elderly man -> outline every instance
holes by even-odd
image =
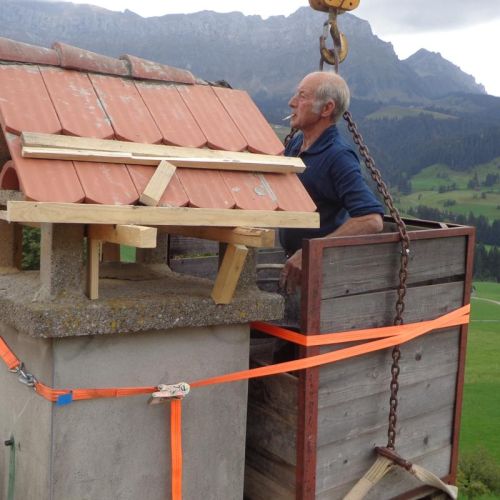
[[[285,229],[280,232],[281,243],[287,253],[288,259],[280,276],[280,286],[289,293],[293,293],[300,284],[302,256],[302,239],[332,236],[342,236],[377,233],[381,231],[383,224],[382,217],[384,210],[362,177],[358,158],[350,146],[340,135],[336,124],[348,107],[350,99],[349,89],[345,81],[334,72],[315,72],[306,76],[300,83],[296,93],[288,103],[292,111],[291,126],[302,131],[287,144],[285,156],[300,156],[307,168],[299,177],[316,205],[320,216],[320,229]]]

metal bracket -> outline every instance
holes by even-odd
[[[152,405],[164,403],[172,399],[184,399],[188,395],[190,391],[190,387],[188,383],[183,382],[171,385],[160,384],[158,387],[158,391],[153,393],[148,401],[148,404]]]

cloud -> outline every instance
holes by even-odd
[[[364,19],[368,20],[379,34],[395,34],[413,32],[440,31],[447,31],[488,22],[500,17],[500,9],[499,0],[482,0],[474,3],[469,0],[441,0],[437,2],[429,0],[365,0],[360,3],[360,7],[352,13]]]

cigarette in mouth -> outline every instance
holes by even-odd
[[[293,115],[294,114],[291,114],[287,116],[282,119],[282,121],[285,121],[290,119]]]

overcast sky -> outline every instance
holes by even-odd
[[[417,0],[361,0],[359,8],[354,11],[355,15],[369,21],[375,34],[384,40],[392,43],[399,57],[404,59],[422,47],[438,53],[458,66],[464,71],[473,75],[478,83],[482,83],[490,94],[500,96],[500,70],[498,66],[498,53],[500,46],[500,0],[483,0],[475,2],[468,0],[440,0],[436,2]],[[88,3],[119,11],[126,9],[133,11],[144,17],[159,16],[171,13],[188,13],[204,10],[213,10],[219,12],[241,11],[245,14],[258,14],[265,18],[274,15],[289,15],[300,7],[310,5],[307,0],[125,0],[79,0],[74,3]]]

